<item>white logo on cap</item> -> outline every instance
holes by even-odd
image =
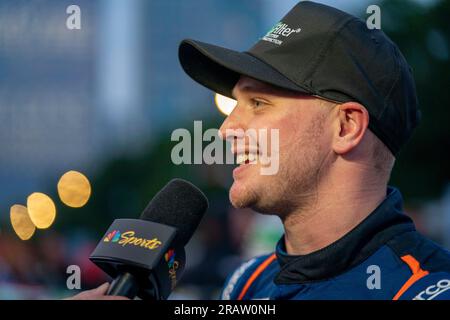
[[[280,21],[280,22],[275,25],[262,39],[262,40],[274,43],[275,44],[280,45],[282,44],[284,39],[289,37],[290,36],[294,33],[300,33],[302,29],[300,28],[293,28],[289,27],[289,25]]]

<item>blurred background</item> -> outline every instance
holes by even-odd
[[[239,50],[248,49],[298,1],[285,0],[0,0],[0,299],[57,299],[75,294],[79,290],[67,290],[67,266],[75,264],[81,267],[81,289],[90,289],[108,280],[87,258],[114,218],[137,218],[153,195],[173,177],[188,179],[205,191],[210,201],[210,208],[187,249],[189,258],[186,272],[173,295],[173,299],[216,299],[228,274],[242,261],[254,255],[271,251],[283,231],[277,218],[257,215],[250,210],[234,210],[228,202],[228,189],[231,184],[232,165],[173,165],[170,158],[171,150],[176,143],[169,139],[174,128],[185,128],[193,132],[193,120],[203,120],[203,129],[219,127],[224,118],[215,106],[213,93],[195,83],[182,71],[177,59],[177,47],[182,38],[192,38]],[[423,119],[412,140],[400,155],[390,182],[402,191],[407,213],[412,216],[419,230],[440,244],[450,248],[450,92],[450,0],[391,0],[387,1],[343,0],[318,1],[331,5],[365,19],[367,5],[376,4],[381,7],[381,27],[399,46],[414,70]],[[27,205],[29,194],[43,192],[53,200],[56,217],[50,227],[21,237],[13,230],[11,218],[12,205]],[[87,203],[78,208],[67,206],[56,189],[61,176],[72,169],[83,173],[90,182],[91,193]],[[73,3],[81,8],[81,30],[66,28],[66,8]]]

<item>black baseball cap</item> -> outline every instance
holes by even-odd
[[[240,52],[190,39],[183,40],[179,47],[179,60],[186,73],[196,81],[206,87],[225,96],[232,97],[232,90],[242,74],[281,88],[316,96],[339,103],[354,101],[364,105],[370,115],[369,128],[390,150],[396,156],[400,149],[409,139],[420,118],[420,114],[414,81],[411,69],[398,47],[380,30],[368,28],[365,22],[347,13],[328,6],[308,1],[301,1],[248,51]]]

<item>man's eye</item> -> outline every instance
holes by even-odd
[[[264,106],[266,103],[264,101],[257,99],[252,99],[252,106],[256,108]]]

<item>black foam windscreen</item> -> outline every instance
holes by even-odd
[[[177,228],[177,232],[173,244],[185,246],[195,231],[208,207],[208,200],[201,190],[189,182],[181,179],[172,179],[165,187],[159,191],[149,203],[141,215],[140,219],[146,220],[171,226]]]

